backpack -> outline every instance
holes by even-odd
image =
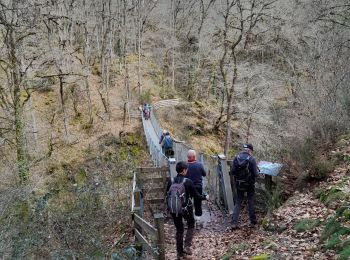
[[[173,148],[173,141],[170,135],[165,135],[164,140],[164,148],[165,150],[169,150]]]
[[[241,159],[239,155],[237,156],[236,156],[234,161],[235,173],[235,179],[237,186],[238,190],[247,190],[249,186],[253,185],[252,184],[252,175],[249,169],[249,165],[250,155],[246,158],[242,158]]]
[[[186,204],[186,197],[185,186],[184,184],[187,178],[183,178],[183,181],[180,183],[174,183],[173,180],[171,185],[167,194],[167,206],[171,214],[176,214],[177,217],[180,214],[182,214],[186,207],[185,202]]]

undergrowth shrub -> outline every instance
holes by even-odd
[[[326,158],[322,153],[324,149],[318,142],[318,140],[308,137],[302,141],[292,140],[295,142],[291,142],[286,146],[288,147],[286,151],[293,160],[297,162],[299,165],[307,174],[303,180],[310,181],[314,180],[318,181],[326,179],[329,175],[334,169],[334,161]]]
[[[341,135],[346,131],[347,127],[343,120],[342,121],[334,119],[325,119],[321,120],[315,121],[312,124],[311,128],[312,132],[312,138],[317,141],[321,143],[334,143],[337,137]]]
[[[307,218],[303,218],[305,219],[301,219],[295,223],[294,228],[297,232],[304,232],[308,230],[311,230],[318,226],[321,223],[320,220]]]
[[[0,259],[103,259],[110,258],[111,254],[117,252],[128,245],[128,240],[113,246],[114,242],[122,233],[127,238],[131,236],[130,221],[130,189],[132,182],[133,170],[141,161],[143,144],[135,134],[126,135],[122,141],[111,134],[107,134],[98,139],[85,153],[85,158],[78,162],[63,162],[57,161],[48,163],[44,186],[40,183],[36,185],[10,189],[6,192],[2,192],[0,198],[0,206],[1,210],[0,219],[1,230],[0,235]]]
[[[328,207],[337,208],[342,205],[344,201],[346,201],[350,200],[350,194],[345,192],[344,193],[344,189],[347,184],[348,178],[346,175],[343,179],[335,185],[331,186],[327,188],[320,188],[314,191],[314,196],[317,198]]]
[[[229,249],[226,253],[222,258],[222,260],[227,260],[232,259],[232,257],[236,254],[238,254],[243,251],[248,249],[250,246],[248,244],[244,243],[240,243],[240,244],[235,245]]]
[[[336,211],[336,215],[327,222],[324,228],[321,236],[320,241],[323,245],[325,249],[329,249],[336,250],[339,255],[339,259],[344,260],[349,259],[350,255],[350,240],[349,236],[350,232],[350,227],[343,223],[346,221],[348,221],[346,213],[349,208],[348,206],[342,206]]]
[[[150,89],[143,91],[140,96],[140,103],[144,104],[145,103],[146,103],[150,104],[152,100],[152,93]]]
[[[91,75],[100,76],[101,76],[101,69],[100,64],[96,62],[96,63],[93,64],[91,73],[93,74]]]
[[[308,176],[310,179],[321,180],[326,179],[329,175],[334,169],[334,165],[332,161],[324,160],[319,159],[321,158],[315,158],[313,162],[309,165],[309,172]]]
[[[278,182],[272,189],[271,191],[265,191],[266,200],[265,201],[265,205],[267,210],[267,214],[270,215],[272,214],[272,211],[280,206],[281,206],[284,201],[282,194],[282,191]]]

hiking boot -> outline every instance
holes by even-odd
[[[256,223],[249,223],[248,226],[250,228],[255,228],[256,227]]]
[[[183,254],[177,254],[177,260],[184,260],[185,258]]]
[[[204,223],[202,222],[196,222],[195,225],[196,230],[199,230],[204,227]]]
[[[231,226],[231,230],[235,230],[239,229],[239,226],[236,224],[232,224]]]
[[[198,230],[204,227],[204,223],[201,221],[201,217],[200,216],[196,216],[194,217],[195,219],[195,228]]]
[[[191,251],[190,247],[184,247],[184,253],[187,255],[192,255],[192,249]]]

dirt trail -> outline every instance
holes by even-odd
[[[234,231],[230,229],[230,217],[224,214],[214,205],[210,204],[212,211],[208,221],[203,229],[197,230],[194,238],[192,247],[193,255],[185,259],[273,259],[335,259],[333,251],[322,252],[319,248],[319,240],[322,231],[322,227],[316,227],[306,232],[297,232],[294,228],[295,224],[301,219],[307,218],[316,219],[326,219],[332,216],[334,212],[326,207],[317,200],[312,198],[311,194],[303,194],[295,193],[295,195],[274,213],[272,219],[275,226],[276,230],[266,231],[261,224],[254,228],[250,228],[246,225],[249,223],[246,207],[242,210],[240,215],[241,221],[240,229]],[[168,219],[165,224],[166,236],[166,259],[176,259],[175,234],[175,229],[171,219]],[[206,219],[209,213],[207,203],[208,202],[204,202],[204,213]],[[261,222],[262,214],[257,214]]]

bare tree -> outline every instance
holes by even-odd
[[[227,154],[231,144],[231,122],[233,114],[235,113],[233,104],[235,92],[235,88],[238,80],[238,54],[247,49],[248,45],[249,39],[253,33],[253,29],[257,27],[260,22],[275,1],[265,2],[267,1],[252,0],[246,1],[242,0],[227,0],[220,13],[223,18],[223,23],[216,36],[221,44],[222,52],[219,64],[219,68],[221,76],[223,91],[220,108],[220,114],[213,128],[218,130],[225,112],[226,116],[226,122],[224,153]]]
[[[0,57],[1,69],[7,76],[7,84],[2,86],[1,101],[1,107],[4,115],[7,115],[9,122],[8,127],[14,127],[15,131],[14,141],[16,148],[18,172],[21,183],[25,183],[28,179],[29,171],[27,159],[27,153],[25,147],[25,137],[23,111],[25,104],[30,99],[31,91],[24,82],[28,79],[33,64],[40,54],[34,54],[27,44],[34,42],[36,37],[35,24],[38,17],[37,9],[30,2],[13,0],[15,1],[0,1],[0,28],[2,35],[1,41],[3,48],[1,53],[3,57]],[[12,136],[5,139],[12,143]],[[6,133],[6,128],[1,131]]]

